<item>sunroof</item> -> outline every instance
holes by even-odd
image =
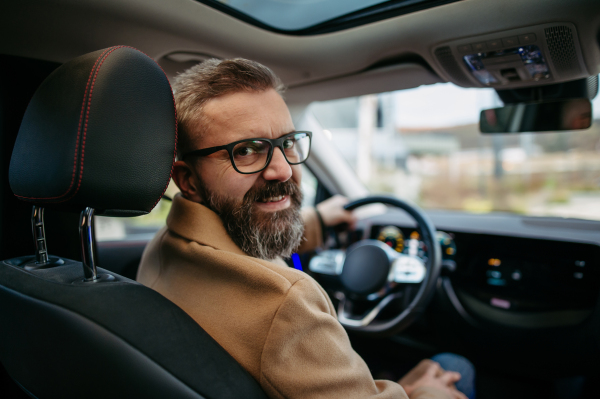
[[[321,27],[329,22],[340,27],[328,27],[326,31],[338,30],[348,26],[348,20],[356,21],[353,25],[369,22],[376,15],[392,13],[394,14],[375,18],[375,20],[455,1],[456,0],[299,0],[198,0],[201,2],[214,7],[246,21],[271,30],[288,32],[289,33],[307,31],[314,27]],[[340,23],[347,26],[341,27]]]

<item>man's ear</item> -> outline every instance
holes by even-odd
[[[198,188],[199,182],[196,174],[186,162],[182,161],[176,161],[173,165],[173,171],[172,178],[184,197],[189,200],[196,202],[201,203],[202,199]]]

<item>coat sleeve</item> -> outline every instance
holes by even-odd
[[[293,284],[275,315],[265,342],[261,359],[260,383],[270,398],[284,398],[297,399],[306,398],[383,399],[392,398],[407,399],[406,394],[400,385],[391,381],[374,380],[367,366],[360,356],[352,349],[348,336],[335,317],[332,307],[314,281],[307,279],[302,279]]]
[[[302,208],[302,214],[305,230],[303,240],[297,251],[299,253],[307,252],[315,249],[323,244],[323,240],[321,226],[319,219],[314,208]]]

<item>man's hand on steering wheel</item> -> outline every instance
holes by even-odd
[[[357,219],[353,212],[345,209],[344,206],[350,201],[345,197],[340,195],[336,195],[319,203],[316,207],[322,219],[323,223],[326,227],[333,227],[344,223],[348,225],[349,229],[354,229]]]

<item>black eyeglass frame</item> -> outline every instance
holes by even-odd
[[[202,149],[195,150],[187,153],[182,156],[183,161],[192,156],[207,156],[221,150],[227,150],[232,164],[236,171],[241,174],[251,174],[258,173],[267,168],[271,161],[275,148],[279,148],[289,165],[296,165],[304,163],[310,154],[310,151],[312,143],[312,132],[308,131],[293,131],[277,139],[259,138],[252,138],[236,141],[222,146],[218,146]],[[247,141],[264,141],[270,143],[270,149],[264,166],[259,170],[252,172],[243,172],[238,169],[233,158],[233,150],[236,145]],[[286,155],[282,144],[287,138],[299,133],[305,133],[309,138],[309,146],[307,156],[303,161],[294,163],[289,161]]]

